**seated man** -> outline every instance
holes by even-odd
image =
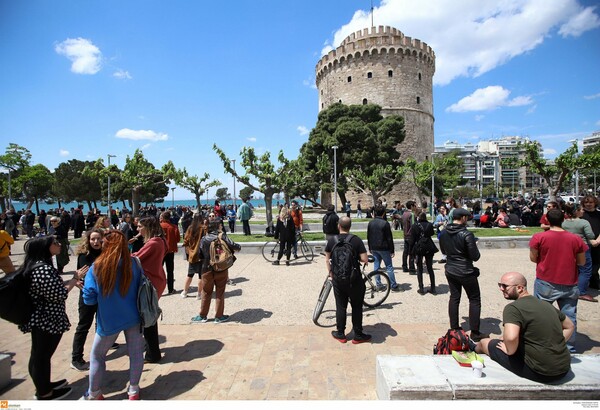
[[[564,377],[570,369],[571,358],[566,342],[574,332],[574,325],[571,320],[549,303],[538,299],[527,292],[527,282],[524,276],[517,272],[510,272],[503,275],[498,285],[505,299],[515,301],[505,307],[503,313],[504,330],[502,339],[483,339],[476,344],[475,352],[487,354],[490,358],[517,375],[537,382],[546,383],[558,380]]]

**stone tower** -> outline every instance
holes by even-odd
[[[435,70],[435,53],[425,42],[405,36],[400,30],[387,26],[380,26],[356,32],[347,37],[337,48],[321,58],[316,67],[316,84],[319,94],[319,110],[323,110],[332,104],[339,102],[347,105],[372,103],[381,106],[383,115],[398,115],[404,117],[406,136],[404,142],[398,146],[402,159],[413,158],[419,161],[429,160],[434,148],[434,127],[432,81]],[[412,183],[403,182],[386,196],[387,203],[391,206],[396,199],[405,202],[409,199],[421,199],[417,189]],[[363,204],[369,206],[371,202],[370,198],[363,197],[355,193],[347,192],[353,210],[357,199],[362,199]]]

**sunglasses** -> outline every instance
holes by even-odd
[[[517,286],[519,285],[510,285],[502,283],[499,283],[497,284],[498,286],[501,290],[505,290],[509,288],[510,287]]]

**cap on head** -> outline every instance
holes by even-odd
[[[470,214],[469,211],[468,211],[463,208],[455,208],[453,212],[453,218],[454,220],[462,218],[463,216],[467,216],[467,218]]]

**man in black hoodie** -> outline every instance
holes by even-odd
[[[477,247],[475,236],[465,228],[470,213],[462,208],[456,208],[453,212],[453,220],[445,229],[439,239],[441,251],[448,257],[445,267],[445,272],[450,292],[449,306],[448,310],[451,329],[459,329],[459,308],[461,296],[461,289],[464,288],[469,300],[469,314],[470,336],[475,342],[490,336],[480,332],[481,297],[478,279],[479,269],[473,266],[473,262],[480,259],[480,253]]]
[[[323,218],[323,232],[326,236],[326,240],[328,241],[334,236],[339,235],[340,232],[338,227],[339,217],[335,211],[335,207],[333,204],[329,204],[327,210],[327,211]]]

